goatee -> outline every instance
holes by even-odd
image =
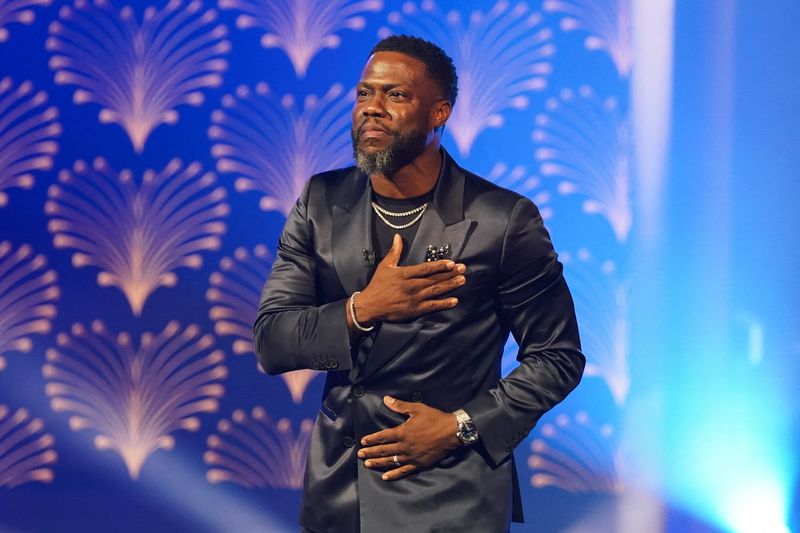
[[[351,131],[354,159],[357,167],[367,175],[381,174],[390,176],[412,161],[424,151],[427,138],[427,132],[420,130],[415,130],[407,133],[389,132],[391,139],[389,144],[385,149],[370,153],[365,153],[359,146],[359,139],[358,128],[354,125]]]

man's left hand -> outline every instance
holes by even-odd
[[[398,413],[408,416],[407,420],[398,426],[367,435],[361,439],[362,448],[358,453],[358,457],[365,460],[365,466],[372,469],[387,470],[381,477],[385,480],[397,480],[409,474],[436,464],[452,450],[459,446],[460,442],[456,436],[457,423],[454,415],[418,402],[406,402],[385,396],[384,401],[388,408]],[[394,462],[395,455],[400,465]]]

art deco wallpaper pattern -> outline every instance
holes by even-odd
[[[412,33],[437,42],[455,58],[461,86],[445,144],[462,165],[535,200],[547,221],[576,300],[588,364],[583,386],[541,422],[516,451],[529,521],[514,531],[549,531],[570,522],[560,511],[626,490],[626,447],[617,425],[625,412],[631,381],[630,324],[629,244],[637,226],[632,159],[631,74],[635,69],[629,0],[567,0],[474,2],[365,0],[154,0],[126,3],[113,0],[0,0],[0,501],[0,525],[15,531],[206,530],[294,530],[305,457],[322,381],[312,370],[271,378],[258,371],[252,351],[250,327],[283,221],[310,174],[351,162],[349,127],[354,84],[372,43],[390,33]],[[503,369],[513,369],[516,346],[509,339]]]

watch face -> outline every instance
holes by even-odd
[[[470,444],[474,442],[478,439],[478,435],[476,426],[470,422],[464,422],[459,424],[458,431],[457,435],[462,442],[466,444]]]

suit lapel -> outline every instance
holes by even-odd
[[[443,157],[443,168],[436,186],[433,199],[420,222],[420,226],[414,239],[406,261],[408,265],[424,262],[426,247],[432,245],[440,246],[449,243],[452,251],[451,258],[458,261],[472,225],[472,220],[464,217],[463,203],[465,175],[454,163],[447,152],[442,149]],[[386,364],[415,337],[426,319],[422,317],[412,322],[406,323],[382,323],[360,377],[365,378],[373,374]]]
[[[459,221],[448,226],[444,223],[438,211],[434,209],[426,212],[407,257],[406,264],[410,265],[425,262],[427,245],[442,246],[450,243],[451,249],[451,259],[458,260],[470,228],[472,224],[472,220],[468,218]]]
[[[344,193],[333,202],[332,254],[334,266],[342,286],[348,296],[354,292],[362,290],[366,285],[373,266],[364,260],[363,250],[374,251],[370,221],[370,189],[366,175],[355,170],[349,177],[350,187],[343,187]]]

